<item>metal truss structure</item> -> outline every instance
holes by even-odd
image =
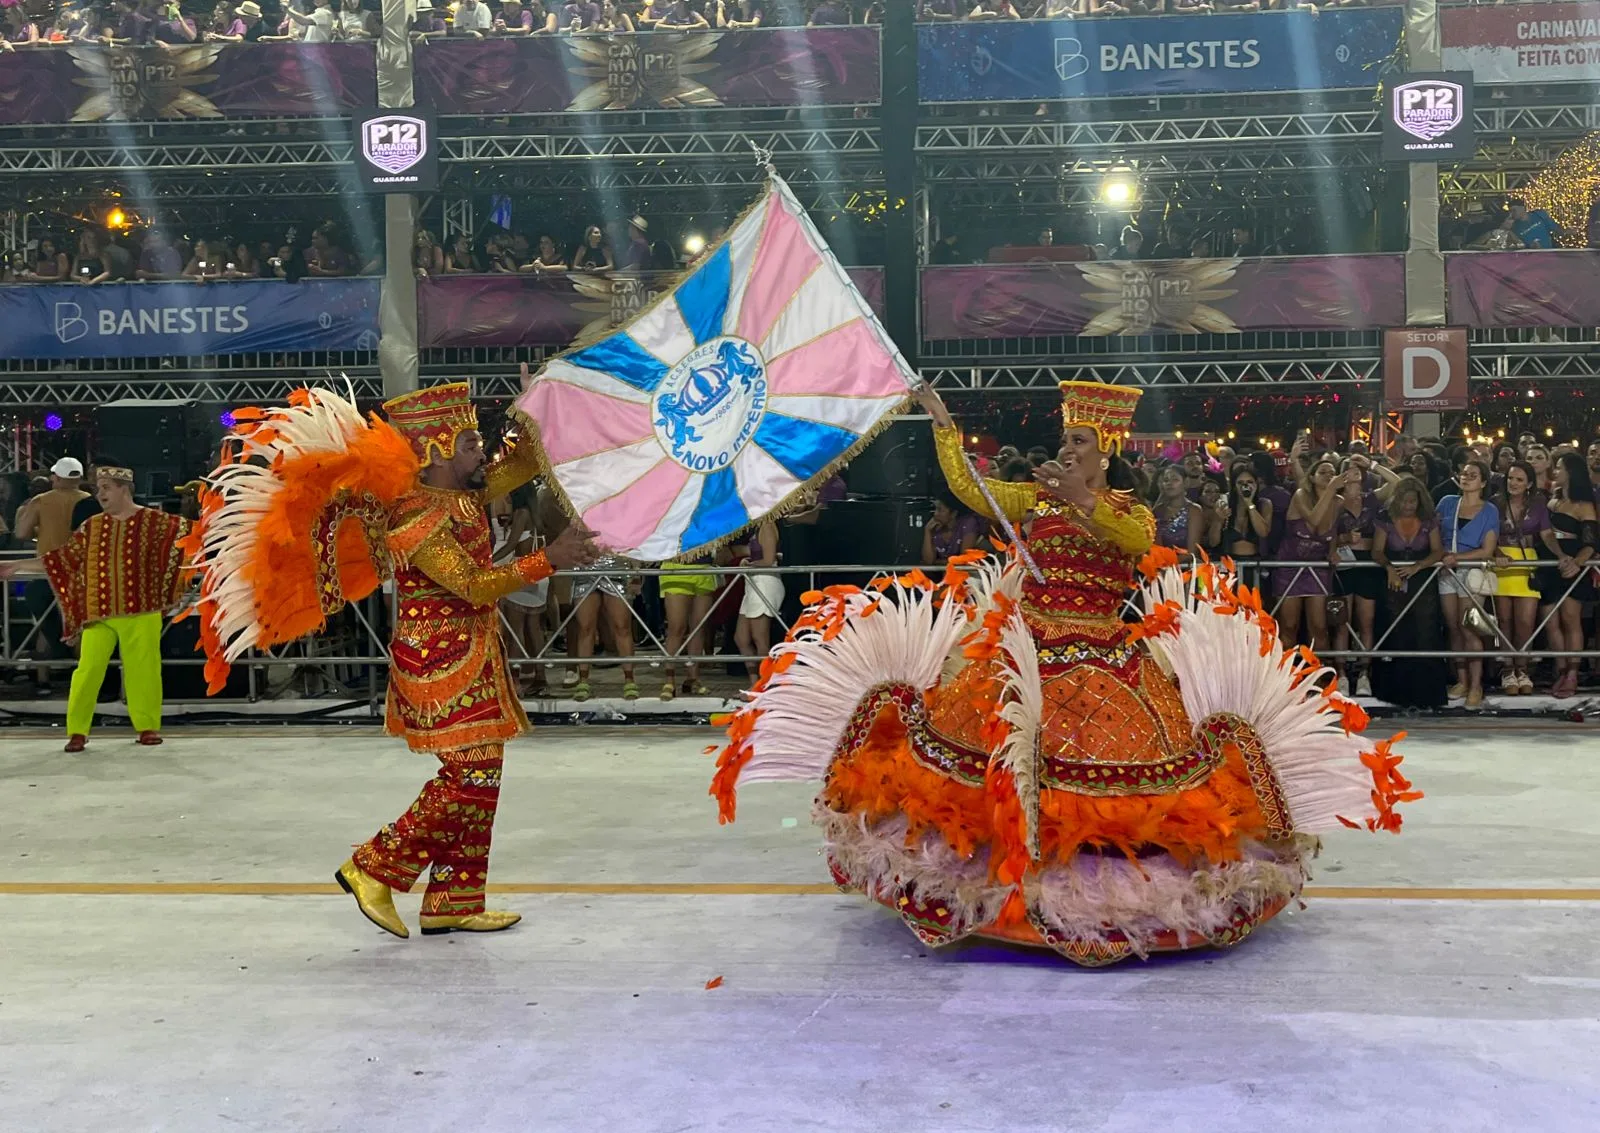
[[[1164,389],[1246,392],[1250,390],[1365,387],[1375,390],[1381,382],[1381,359],[1375,351],[1355,357],[1311,357],[1107,359],[1015,365],[924,366],[922,376],[948,395],[1053,392],[1060,381],[1089,380]],[[167,369],[113,373],[66,372],[0,376],[0,410],[91,407],[117,398],[190,399],[226,405],[282,403],[293,389],[312,382],[348,386],[360,401],[377,401],[383,398],[382,382],[374,364],[360,366],[305,367],[287,371],[243,368],[233,371]],[[1480,344],[1471,355],[1471,378],[1476,381],[1510,382],[1593,381],[1600,373],[1600,345],[1591,343],[1539,344]],[[425,384],[466,379],[479,399],[503,402],[519,393],[515,362],[499,358],[425,363],[422,376]]]

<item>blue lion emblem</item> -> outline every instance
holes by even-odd
[[[656,401],[657,416],[655,426],[666,431],[675,450],[703,439],[700,433],[691,423],[691,419],[704,417],[736,393],[749,392],[762,375],[762,366],[747,343],[728,339],[718,346],[714,360],[694,368],[680,392],[661,394]]]

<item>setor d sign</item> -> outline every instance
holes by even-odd
[[[1408,411],[1456,410],[1468,408],[1468,333],[1466,327],[1431,327],[1427,328],[1387,328],[1384,333],[1383,362],[1384,405],[1387,410]]]
[[[1468,160],[1474,155],[1474,123],[1472,103],[1472,72],[1403,75],[1388,90],[1382,124],[1384,160],[1394,162]]]
[[[369,112],[355,118],[356,158],[363,182],[369,190],[380,193],[401,192],[432,192],[437,190],[439,178],[439,143],[432,116],[413,108]]]

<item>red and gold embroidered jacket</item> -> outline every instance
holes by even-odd
[[[171,610],[177,604],[188,582],[183,553],[178,544],[189,526],[180,517],[143,506],[125,520],[98,514],[85,521],[62,546],[41,557],[63,615],[63,641],[75,642],[86,625],[112,617]]]
[[[386,717],[387,732],[404,736],[413,751],[438,752],[503,741],[526,730],[528,722],[507,673],[498,631],[497,600],[553,573],[544,552],[522,557],[507,565],[492,567],[492,533],[484,505],[532,479],[539,472],[537,449],[525,440],[507,457],[490,465],[484,490],[465,492],[420,487],[400,500],[391,511],[388,545],[395,562],[396,610]]]

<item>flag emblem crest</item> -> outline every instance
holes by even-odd
[[[915,376],[785,184],[772,176],[766,193],[670,292],[598,342],[568,351],[548,363],[515,407],[537,427],[555,488],[606,548],[647,563],[681,558],[729,539],[783,507],[859,452],[906,402]]]
[[[737,337],[722,336],[696,347],[668,373],[654,394],[652,404],[658,438],[672,458],[692,473],[714,472],[728,467],[751,439],[765,415],[767,396],[765,365],[753,345]]]

